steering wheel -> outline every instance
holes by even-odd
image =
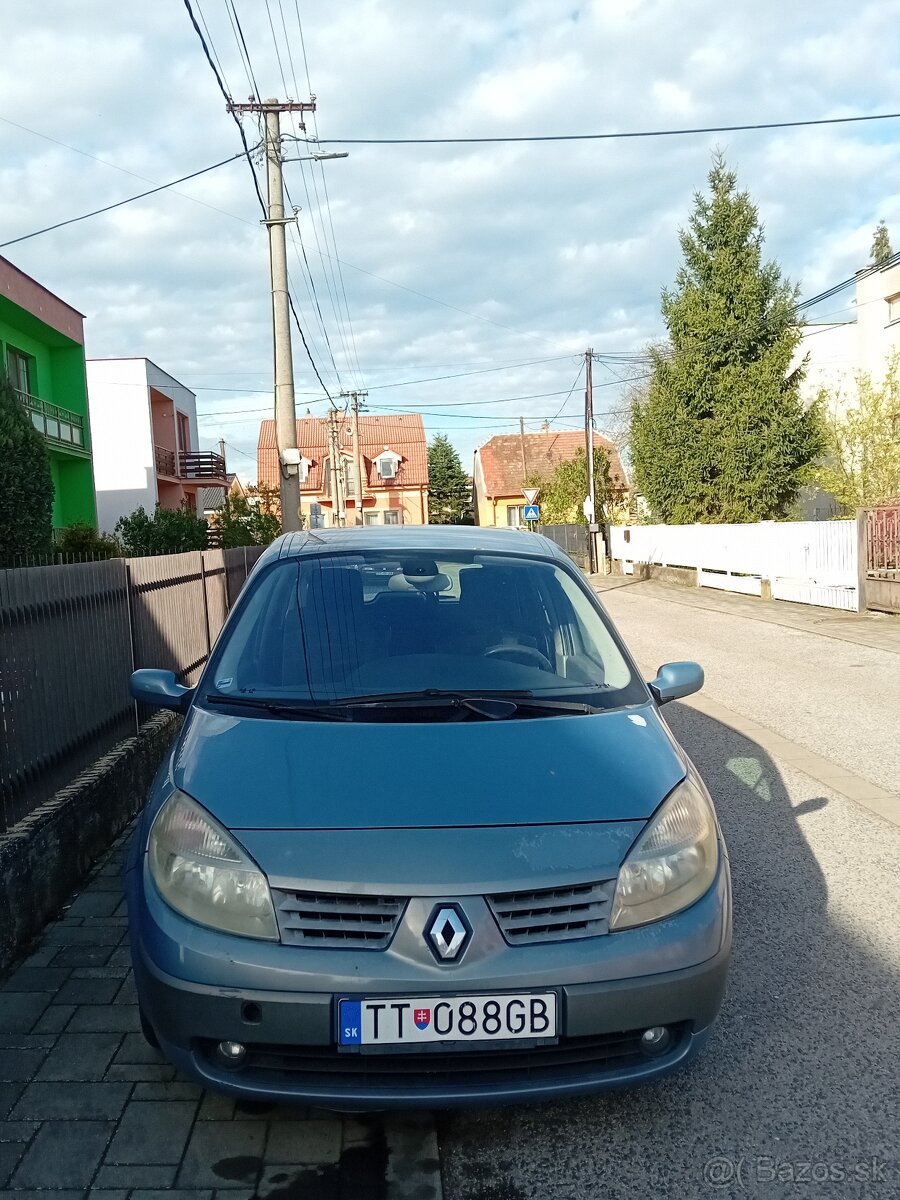
[[[536,665],[542,670],[553,673],[554,667],[548,658],[536,648],[525,645],[517,644],[501,643],[488,648],[483,653],[483,657],[510,657],[513,661],[523,658]]]

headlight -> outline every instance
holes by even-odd
[[[611,931],[645,924],[672,915],[693,903],[707,891],[715,876],[718,863],[718,849],[716,824],[710,803],[702,789],[688,779],[673,792],[641,835],[620,868],[609,924]]]
[[[148,864],[151,876],[164,899],[176,910],[195,922],[227,932],[255,938],[278,939],[278,931],[268,883],[264,875],[228,833],[199,805],[182,793],[176,791],[159,812],[151,828],[148,845]]]

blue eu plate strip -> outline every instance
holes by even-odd
[[[340,1014],[339,1045],[361,1045],[361,1002],[352,1000],[340,1000]]]

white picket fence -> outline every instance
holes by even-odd
[[[655,525],[613,526],[611,533],[611,556],[622,563],[626,574],[633,573],[635,563],[697,569],[697,585],[760,596],[763,580],[769,581],[772,598],[854,611],[859,609],[857,559],[858,538],[855,519],[834,521],[716,525]]]

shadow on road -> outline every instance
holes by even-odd
[[[730,853],[735,898],[735,947],[731,981],[723,1012],[704,1055],[691,1067],[656,1084],[576,1101],[439,1116],[446,1200],[562,1200],[637,1197],[894,1195],[900,1185],[898,1052],[899,955],[885,952],[880,921],[896,924],[896,874],[884,844],[897,833],[842,800],[829,801],[807,777],[791,776],[791,795],[774,763],[755,742],[693,709],[675,704],[665,710],[674,732],[699,767],[715,799]],[[831,902],[824,874],[798,820],[827,848],[839,893]],[[833,868],[836,848],[843,868]]]

